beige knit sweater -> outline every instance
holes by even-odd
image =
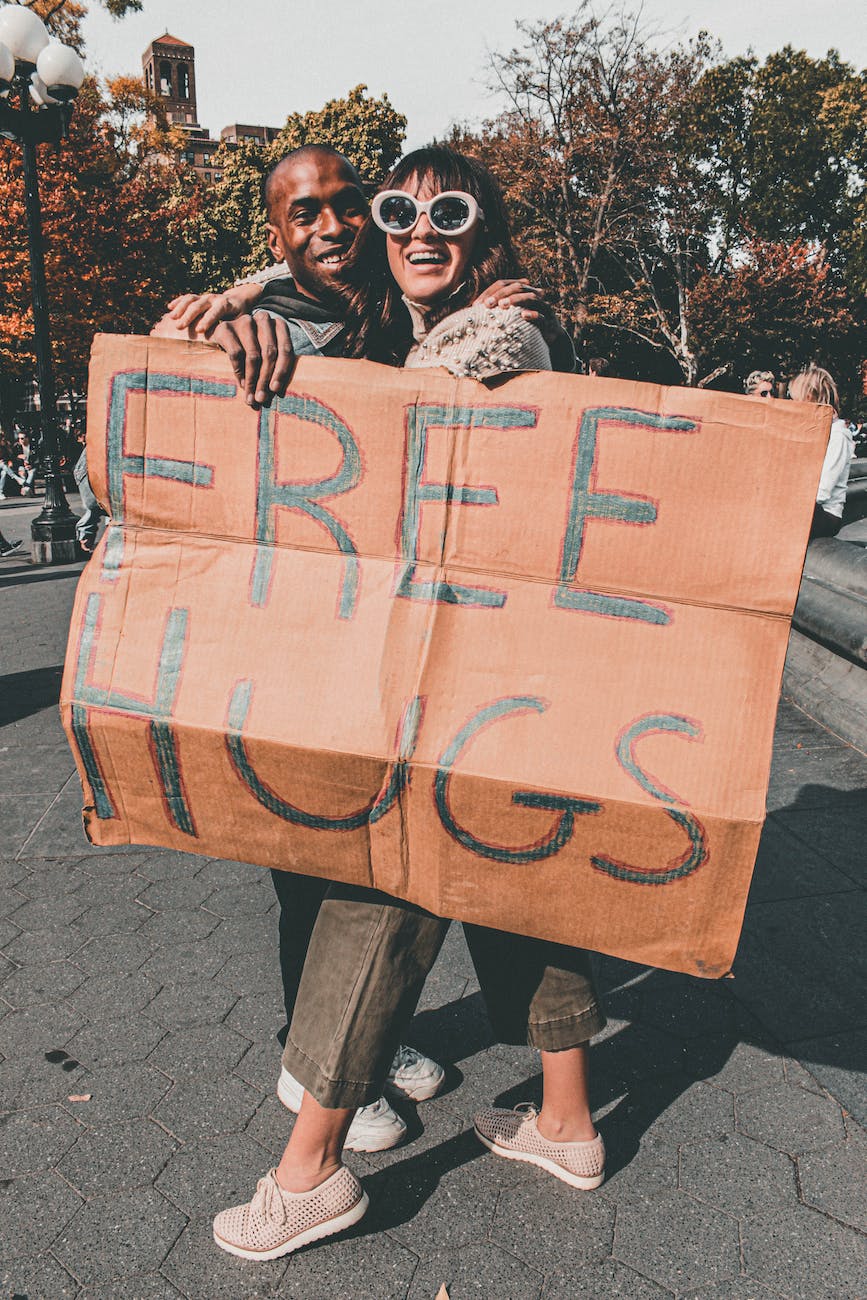
[[[453,313],[428,330],[424,310],[418,304],[403,298],[412,319],[415,343],[404,364],[408,368],[427,368],[442,366],[456,375],[482,379],[514,371],[551,369],[550,353],[540,331],[524,318],[519,308],[490,308],[476,304]]]

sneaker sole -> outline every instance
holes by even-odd
[[[215,1243],[225,1251],[241,1258],[262,1261],[271,1260],[293,1252],[308,1244],[335,1234],[354,1225],[365,1215],[369,1206],[369,1198],[364,1191],[360,1200],[350,1210],[335,1218],[324,1222],[296,1235],[280,1245],[269,1250],[258,1250],[241,1247],[222,1238],[214,1228],[213,1235]]]
[[[344,1148],[355,1152],[370,1153],[392,1149],[402,1142],[406,1134],[406,1126],[398,1133],[386,1133],[366,1137],[356,1136],[348,1136],[344,1143]],[[299,1105],[292,1094],[282,1087],[282,1079],[277,1085],[277,1095],[282,1104],[292,1113],[298,1115]]]
[[[475,1135],[491,1152],[504,1158],[532,1164],[550,1173],[560,1180],[577,1189],[584,1190],[593,1190],[599,1187],[604,1180],[604,1171],[598,1175],[587,1177],[573,1174],[555,1162],[539,1155],[511,1150],[498,1145],[484,1135],[474,1126]]]
[[[441,1070],[438,1076],[428,1080],[420,1081],[409,1087],[403,1087],[388,1079],[383,1089],[387,1094],[398,1099],[405,1098],[415,1102],[431,1099],[438,1094],[445,1080],[445,1071]]]

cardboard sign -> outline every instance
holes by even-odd
[[[374,886],[437,913],[707,976],[725,974],[734,954],[763,818],[779,683],[829,422],[825,408],[541,372],[486,385],[438,371],[397,371],[365,362],[301,359],[287,395],[259,413],[247,408],[219,349],[164,340],[103,336],[95,342],[89,387],[88,452],[91,481],[113,519],[78,588],[62,692],[62,712],[84,786],[86,833],[95,844],[150,843]]]

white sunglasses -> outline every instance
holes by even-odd
[[[402,190],[389,190],[377,194],[372,203],[371,214],[373,221],[380,229],[389,234],[409,234],[414,228],[422,214],[426,214],[432,228],[438,233],[446,237],[460,235],[472,227],[476,221],[484,219],[484,214],[473,196],[462,191],[450,191],[439,193],[427,201],[422,201]]]

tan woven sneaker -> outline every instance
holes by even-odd
[[[293,1193],[283,1190],[277,1182],[275,1168],[259,1181],[255,1194],[250,1202],[220,1212],[214,1219],[213,1232],[215,1243],[226,1251],[242,1258],[266,1261],[290,1253],[309,1243],[342,1231],[360,1220],[368,1208],[368,1198],[357,1178],[346,1167],[342,1167],[313,1191]]]
[[[594,1189],[602,1183],[604,1176],[605,1149],[601,1134],[589,1141],[561,1143],[550,1141],[540,1134],[537,1127],[537,1109],[529,1103],[523,1103],[513,1110],[488,1108],[475,1115],[474,1124],[476,1135],[482,1143],[497,1155],[534,1164],[574,1187],[584,1190]]]

